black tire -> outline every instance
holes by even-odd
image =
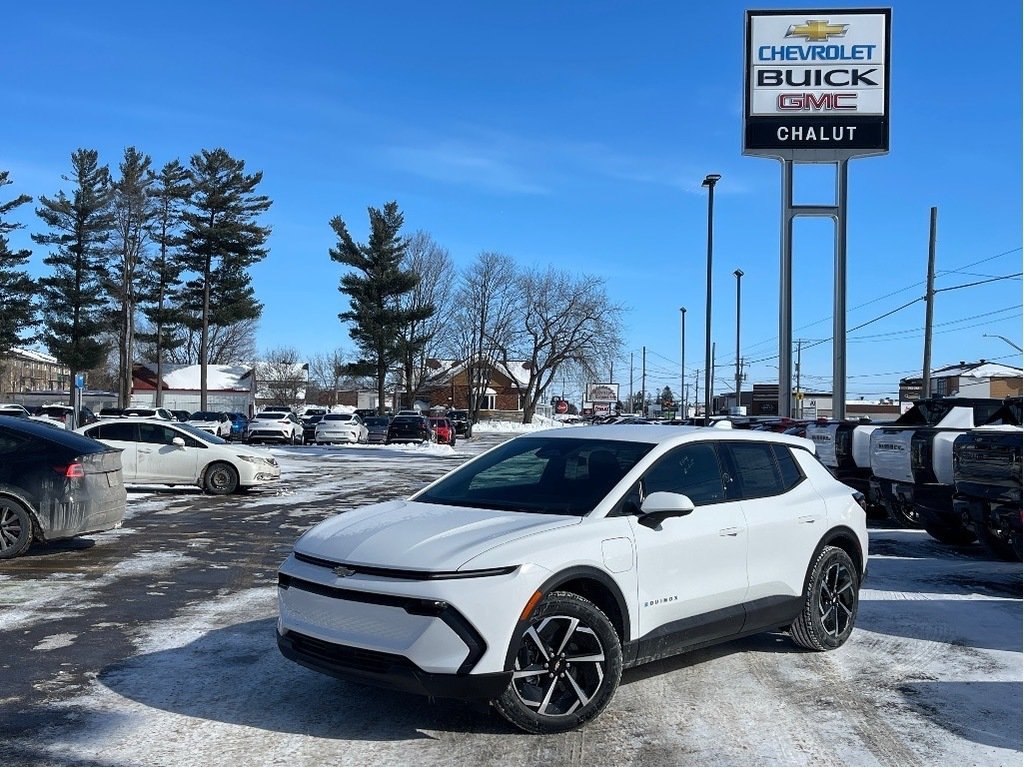
[[[820,551],[810,567],[804,591],[804,604],[800,614],[790,627],[791,638],[797,645],[811,650],[824,651],[840,647],[849,637],[853,630],[859,603],[859,576],[851,558],[843,549],[827,545]]]
[[[25,552],[31,544],[33,536],[32,520],[27,510],[19,503],[7,497],[0,497],[0,559],[11,559],[19,556]]]
[[[215,495],[227,495],[235,492],[238,488],[239,478],[237,470],[229,464],[224,462],[215,462],[208,467],[204,476],[204,490],[208,493]]]
[[[887,502],[886,509],[890,519],[900,527],[910,529],[921,529],[923,526],[919,512],[916,507],[908,503],[901,501]]]
[[[950,545],[965,545],[973,543],[977,538],[974,532],[961,524],[937,520],[931,515],[926,514],[921,517],[924,530],[933,538],[942,543]]]
[[[993,558],[1012,562],[1022,562],[1022,539],[1021,532],[1001,523],[998,516],[990,514],[987,510],[980,515],[972,514],[972,518],[978,542],[987,553]]]
[[[513,639],[514,662],[513,679],[504,693],[492,703],[496,710],[513,725],[529,733],[555,733],[574,729],[596,717],[605,709],[618,686],[622,670],[622,655],[620,639],[610,621],[598,607],[575,593],[551,592],[538,604],[522,634]]]

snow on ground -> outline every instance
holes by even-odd
[[[493,715],[466,705],[420,698],[346,683],[309,671],[281,657],[274,642],[276,588],[261,580],[210,593],[165,616],[137,624],[125,615],[128,643],[121,660],[96,671],[84,687],[62,693],[58,668],[47,685],[53,696],[37,747],[53,764],[234,765],[1022,765],[1022,654],[1021,565],[983,560],[975,551],[943,547],[921,531],[875,529],[856,631],[843,648],[824,655],[799,651],[782,634],[765,634],[628,670],[607,712],[581,731],[544,737],[515,733]],[[297,537],[311,514],[335,514],[338,494],[360,504],[383,487],[397,496],[503,439],[503,428],[483,446],[472,440],[449,446],[309,446],[274,450],[287,481],[244,496],[245,519],[276,518]],[[23,632],[34,623],[88,612],[99,589],[135,574],[148,573],[158,579],[177,568],[226,567],[203,562],[200,551],[160,552],[140,548],[105,573],[0,574],[0,635]],[[132,488],[130,510],[140,524],[151,516],[172,515],[197,495]],[[85,639],[63,627],[32,642],[31,651],[43,660]],[[102,547],[106,536],[132,535],[131,528],[95,537]]]
[[[531,424],[523,424],[519,422],[500,420],[482,420],[473,425],[474,433],[490,433],[494,432],[507,433],[521,433],[554,428],[559,428],[567,426],[565,423],[539,415],[535,415]]]

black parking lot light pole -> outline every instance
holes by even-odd
[[[685,410],[686,402],[684,398],[685,384],[685,321],[686,307],[680,307],[681,319],[681,349],[680,372],[680,389],[678,398],[682,403],[680,410],[680,418],[685,418]]]
[[[741,305],[741,279],[744,273],[741,269],[736,269],[733,274],[736,276],[736,352],[735,373],[736,403],[737,413],[739,413],[741,402],[741,397],[740,393],[741,387],[740,346],[740,327]]]
[[[712,401],[712,350],[711,333],[712,311],[712,272],[713,250],[713,221],[714,189],[716,184],[721,178],[721,174],[708,174],[702,182],[702,186],[708,188],[707,229],[706,321],[705,341],[705,424],[710,424]]]

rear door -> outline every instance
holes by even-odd
[[[722,441],[721,452],[730,479],[728,496],[741,502],[747,525],[747,569],[749,581],[747,599],[752,615],[749,622],[758,624],[757,613],[776,609],[784,612],[801,596],[809,562],[827,529],[825,506],[821,496],[805,478],[788,446],[766,442]]]
[[[138,466],[137,442],[138,438],[136,423],[114,420],[98,422],[83,431],[86,435],[113,447],[121,450],[121,461],[124,483],[130,483],[136,481]]]

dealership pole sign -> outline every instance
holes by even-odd
[[[887,154],[889,147],[890,8],[874,9],[786,10],[750,11],[746,12],[744,154],[782,158],[802,162],[829,162],[859,156]]]

